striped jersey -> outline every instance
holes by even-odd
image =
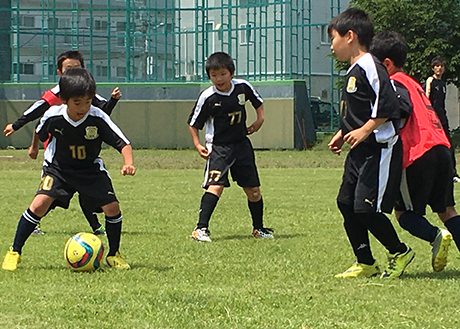
[[[45,159],[45,165],[51,165],[56,166],[62,169],[82,169],[91,167],[99,156],[101,150],[102,142],[107,143],[119,151],[125,146],[130,143],[119,128],[114,124],[107,114],[100,109],[91,105],[89,112],[80,120],[75,122],[67,115],[67,105],[52,106],[44,115],[41,119],[36,129],[37,134],[41,141],[47,140],[50,134],[50,141],[44,155]]]
[[[218,90],[214,85],[202,91],[188,119],[188,124],[200,130],[206,125],[206,142],[218,145],[223,145],[238,142],[245,138],[247,131],[246,121],[247,115],[245,107],[246,100],[249,100],[255,109],[262,105],[263,100],[256,90],[247,81],[240,79],[232,79],[231,84],[231,89],[225,93]]]
[[[369,52],[362,56],[348,69],[342,90],[341,110],[340,111],[341,118],[340,123],[343,136],[355,129],[362,127],[369,119],[384,118],[390,119],[374,130],[364,142],[369,143],[386,143],[392,141],[397,134],[397,121],[400,117],[399,106],[397,95],[389,79],[388,74],[384,66],[374,57]]]
[[[34,120],[39,118],[52,106],[57,105],[61,105],[62,103],[59,97],[60,88],[58,84],[56,86],[48,90],[42,95],[41,99],[35,102],[31,105],[26,110],[21,117],[16,120],[12,125],[13,129],[16,131],[23,127],[26,124]],[[108,101],[104,98],[97,94],[92,98],[92,105],[93,105],[101,109],[106,113],[110,115],[118,100],[111,97]]]

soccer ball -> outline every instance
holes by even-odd
[[[104,247],[100,239],[95,234],[81,232],[68,239],[64,248],[64,257],[69,265],[71,266],[74,271],[85,271],[87,272],[97,270],[100,266],[100,262],[102,258],[104,250]]]

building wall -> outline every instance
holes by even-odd
[[[114,110],[112,116],[113,121],[119,126],[130,140],[134,148],[188,148],[193,147],[187,127],[187,120],[200,91],[209,84],[190,83],[176,84],[120,84],[123,98]],[[264,99],[265,121],[262,129],[251,137],[255,148],[274,149],[301,149],[307,145],[313,143],[316,137],[304,81],[294,80],[275,82],[265,82],[253,83]],[[52,85],[51,84],[0,84],[0,128],[18,119],[27,107]],[[11,136],[0,138],[0,148],[11,146],[18,148],[27,148],[30,144],[35,123],[30,123]],[[113,85],[99,84],[98,94],[108,97]],[[255,112],[251,105],[247,103],[248,125],[255,120]],[[307,137],[304,141],[302,135]]]

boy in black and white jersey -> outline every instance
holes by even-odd
[[[230,187],[228,175],[230,170],[233,179],[246,193],[248,200],[248,205],[253,221],[253,236],[263,238],[273,238],[272,230],[263,226],[263,202],[259,187],[260,183],[256,166],[253,148],[247,136],[258,131],[262,125],[264,120],[263,101],[259,94],[246,80],[234,79],[235,66],[232,58],[227,54],[220,51],[211,55],[206,62],[206,71],[213,84],[201,93],[188,119],[189,129],[194,145],[201,157],[207,160],[205,178],[203,185],[206,191],[201,200],[199,220],[191,236],[197,241],[205,241],[210,242],[208,226],[210,218],[225,187]],[[248,99],[256,110],[257,120],[247,128],[245,104]],[[205,137],[206,147],[200,143],[198,130],[202,129],[206,125]]]
[[[342,182],[337,199],[338,207],[343,216],[345,229],[357,260],[346,272],[335,275],[339,278],[376,276],[380,271],[371,252],[368,234],[369,230],[388,251],[388,268],[382,273],[381,278],[390,278],[399,277],[414,257],[414,251],[400,241],[394,228],[384,212],[388,213],[392,211],[399,188],[402,168],[402,146],[398,134],[399,104],[396,94],[390,83],[386,69],[367,50],[374,34],[373,25],[368,15],[360,9],[350,8],[331,20],[327,30],[332,41],[331,49],[339,61],[348,61],[351,65],[347,72],[342,91],[340,130],[334,135],[329,144],[330,151],[339,155],[345,142],[352,147],[346,158]]]
[[[57,206],[67,208],[75,191],[92,200],[94,205],[102,208],[105,215],[109,251],[106,259],[109,266],[119,269],[129,269],[130,267],[119,252],[122,220],[119,204],[114,192],[110,177],[99,156],[101,149],[102,141],[117,149],[123,156],[124,164],[121,170],[121,175],[135,175],[133,160],[132,149],[129,142],[118,127],[111,121],[108,115],[98,108],[90,105],[97,89],[94,80],[88,71],[82,68],[68,69],[60,79],[60,96],[64,104],[53,107],[45,113],[36,129],[37,134],[42,141],[51,138],[45,153],[45,158],[41,183],[32,202],[29,207],[20,218],[12,247],[5,255],[2,265],[3,270],[14,271],[21,260],[21,253],[25,242],[41,219],[51,209]]]
[[[35,102],[25,111],[23,115],[14,122],[6,125],[3,132],[5,136],[9,136],[21,128],[28,123],[43,116],[46,111],[53,105],[61,105],[60,92],[59,84],[48,90],[42,95],[41,99]],[[60,54],[57,59],[57,73],[60,77],[67,69],[76,68],[84,68],[84,62],[83,55],[77,50],[70,50]],[[93,207],[91,199],[82,198],[79,194],[79,202],[82,210],[88,222],[93,230],[94,234],[98,235],[105,234],[104,226],[99,223],[96,213],[102,211]],[[101,109],[110,116],[122,94],[117,86],[111,93],[111,97],[108,101],[96,93],[92,100],[92,105]],[[32,143],[28,150],[29,156],[33,159],[37,158],[39,150],[39,139],[36,133],[33,133]],[[34,232],[35,234],[44,234],[38,225]],[[47,147],[47,141],[45,141],[43,146]]]

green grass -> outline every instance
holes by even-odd
[[[132,271],[119,271],[107,268],[91,273],[75,273],[68,268],[62,255],[65,242],[72,234],[89,229],[74,199],[69,210],[57,209],[42,220],[42,227],[47,233],[43,236],[32,236],[26,243],[21,264],[15,272],[0,271],[0,328],[280,328],[459,328],[458,289],[460,282],[460,261],[457,250],[453,245],[448,266],[443,272],[435,273],[431,270],[429,245],[401,230],[393,220],[402,240],[410,244],[418,254],[401,279],[387,281],[378,279],[336,280],[333,275],[349,267],[354,260],[335,201],[341,178],[344,156],[337,157],[324,150],[323,144],[308,151],[260,151],[256,153],[265,205],[265,224],[275,229],[275,240],[256,240],[250,236],[251,223],[243,191],[234,184],[225,191],[217,207],[210,224],[212,243],[197,243],[188,238],[197,220],[204,163],[194,150],[135,150],[135,160],[138,171],[134,177],[124,177],[118,174],[122,161],[121,156],[113,150],[104,150],[102,155],[111,174],[124,216],[121,252],[126,254],[132,267]],[[27,208],[39,184],[41,161],[29,160],[25,150],[1,150],[0,154],[1,210],[0,254],[6,252],[12,241],[19,216]],[[374,254],[381,266],[385,266],[385,249],[372,238],[371,242]],[[441,222],[430,213],[429,217],[436,225]]]

